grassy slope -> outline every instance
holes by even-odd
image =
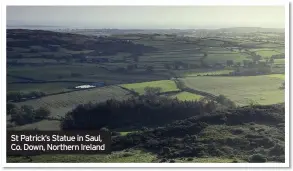
[[[90,102],[95,103],[104,101],[108,99],[121,99],[129,97],[127,92],[124,90],[118,87],[112,86],[107,87],[97,88],[87,90],[79,91],[68,93],[63,94],[44,97],[40,99],[31,100],[23,102],[17,103],[15,103],[19,106],[24,105],[30,105],[36,108],[43,106],[44,107],[48,107],[51,111],[51,115],[55,117],[58,116],[64,116],[67,112],[71,110],[78,105],[81,104],[89,103]]]
[[[272,57],[270,56],[280,54],[280,52],[277,52],[273,50],[268,51],[270,50],[260,50],[256,52],[256,54],[261,56],[264,57]]]
[[[245,105],[249,104],[251,100],[259,103],[260,104],[273,104],[275,103],[284,102],[284,90],[279,89],[283,81],[282,79],[265,76],[248,76],[246,77],[187,77],[183,79],[188,87],[194,88],[199,90],[208,92],[217,95],[222,94],[226,96],[240,105]]]
[[[8,84],[7,87],[7,92],[19,92],[17,91],[25,92],[38,91],[43,92],[47,94],[54,93],[63,92],[73,90],[69,87],[75,87],[79,85],[81,85],[81,83],[52,83],[40,84],[29,83],[25,84]]]
[[[172,96],[172,98],[177,98],[178,100],[187,101],[199,100],[202,96],[195,94],[194,94],[187,92],[182,92],[180,93],[179,93],[175,95]]]
[[[277,78],[282,79],[280,80],[285,80],[285,75],[283,74],[270,74],[272,75],[268,75],[268,77]]]
[[[107,74],[107,71],[98,68],[97,65],[85,65],[81,64],[83,65],[66,65],[50,66],[30,67],[29,66],[25,67],[14,67],[8,68],[8,73],[12,75],[14,75],[36,79],[45,80],[60,80],[65,79],[72,78],[71,74],[74,73],[78,73],[86,77],[87,77],[98,74]],[[80,78],[75,78],[75,80],[80,80]],[[62,79],[59,78],[62,77]]]

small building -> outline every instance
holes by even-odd
[[[90,85],[81,85],[79,86],[74,87],[77,89],[83,89],[94,88],[96,86]]]

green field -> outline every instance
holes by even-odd
[[[202,45],[211,46],[220,47],[220,44],[221,46],[224,42],[219,40],[215,40],[205,39],[207,40],[203,40],[198,44]]]
[[[187,77],[183,79],[183,80],[188,87],[207,92],[217,95],[221,94],[226,96],[235,102],[239,105],[246,105],[251,103],[251,101],[256,102],[260,104],[272,104],[284,102],[284,90],[280,89],[279,88],[283,82],[283,79],[266,76],[254,76],[232,77],[217,77]]]
[[[19,92],[17,91],[25,92],[38,91],[43,92],[47,94],[54,93],[70,91],[73,90],[70,88],[72,88],[82,84],[80,83],[45,83],[39,84],[31,83],[28,83],[24,84],[8,84],[7,87],[7,92]]]
[[[8,68],[8,72],[9,74],[23,77],[28,77],[33,79],[42,80],[57,80],[68,79],[72,78],[71,74],[74,73],[78,73],[82,76],[80,77],[88,78],[90,81],[90,77],[97,75],[107,74],[108,73],[104,69],[100,69],[97,65],[87,65],[81,64],[83,65],[74,65],[66,66],[66,67],[61,65],[53,66],[46,66],[32,67],[28,66],[20,67],[14,67]],[[82,78],[74,78],[72,79],[78,80]],[[38,71],[40,72],[35,72]]]
[[[275,59],[274,62],[274,64],[285,64],[285,59]]]
[[[144,94],[144,89],[147,87],[159,87],[161,88],[161,92],[165,92],[174,91],[178,90],[174,81],[168,80],[161,80],[159,81],[154,81],[138,83],[128,84],[123,84],[122,87],[124,87],[128,89],[132,89],[140,94]]]
[[[262,43],[262,42],[248,41],[239,40],[239,44],[243,46],[257,46],[257,47],[261,45]]]
[[[111,71],[111,66],[117,69],[117,65],[114,63],[109,63],[108,65],[86,64],[77,64],[65,66],[64,65],[52,66],[32,67],[28,66],[16,67],[12,67],[8,68],[8,73],[14,76],[24,77],[37,80],[52,81],[60,81],[60,82],[64,81],[87,82],[104,82],[108,85],[117,84],[121,84],[133,82],[142,82],[152,80],[161,80],[166,77],[165,75],[158,73],[160,72],[146,74],[144,67],[142,71],[138,72],[135,71],[131,73],[127,73]],[[22,90],[22,84],[16,84],[14,89]],[[18,81],[18,79],[13,79],[10,77],[8,77],[9,82]],[[66,88],[68,84],[63,87],[59,87],[62,89]],[[54,83],[53,87],[59,85]],[[78,75],[73,77],[73,74]],[[44,85],[38,84],[42,87]],[[77,85],[74,82],[73,85]],[[78,85],[83,84],[82,82]],[[122,64],[125,66],[127,64]]]
[[[278,78],[282,80],[285,80],[285,75],[283,74],[272,74],[267,76],[274,78]]]
[[[263,43],[259,45],[258,46],[258,47],[263,48],[278,48],[283,47],[281,45],[273,43]]]
[[[261,56],[264,57],[271,57],[272,55],[276,55],[281,53],[273,50],[258,50],[260,51],[256,51],[256,54]]]
[[[95,103],[101,102],[110,99],[124,99],[130,97],[130,96],[127,91],[124,90],[116,86],[109,86],[107,87],[97,88],[67,93],[56,95],[47,96],[39,99],[29,100],[24,102],[16,103],[18,106],[25,105],[30,105],[34,107],[34,108],[45,107],[49,108],[51,112],[51,116],[56,117],[64,116],[67,112],[71,110],[80,104],[85,104],[90,102]]]
[[[195,94],[187,92],[183,92],[179,93],[170,97],[175,98],[179,99],[177,100],[185,101],[189,101],[200,100],[198,99],[202,98],[202,96]]]
[[[122,136],[125,136],[130,133],[133,133],[131,132],[120,132],[121,137]]]
[[[254,52],[264,51],[271,52],[273,51],[273,53],[282,54],[280,53],[285,53],[285,51],[284,47],[279,47],[269,48],[263,47],[265,48],[257,48],[249,49],[249,51]]]

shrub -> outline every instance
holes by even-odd
[[[175,160],[170,160],[170,163],[175,163]]]
[[[25,105],[24,105],[19,108],[14,108],[10,111],[11,113],[11,121],[16,123],[18,125],[22,125],[39,121],[43,119],[48,116],[49,116],[50,112],[48,109],[42,107],[36,110],[31,106]]]
[[[158,147],[160,143],[159,141],[154,139],[151,139],[147,141],[146,144],[147,147],[155,148],[159,148]]]
[[[255,155],[251,155],[249,158],[249,162],[252,163],[264,163],[268,160],[267,159],[264,155],[260,154],[253,154]]]
[[[256,106],[260,104],[256,101],[250,99],[249,101],[248,99],[248,103],[251,108],[255,107]]]
[[[147,72],[153,72],[154,71],[154,67],[152,66],[147,66],[146,69]]]
[[[280,89],[285,89],[285,82],[283,82],[280,87]]]
[[[232,132],[234,134],[242,134],[244,132],[243,129],[237,128],[238,129],[233,129]]]
[[[279,156],[284,155],[285,151],[285,150],[284,146],[280,145],[281,144],[276,143],[274,147],[270,148],[268,154],[271,156]]]
[[[161,87],[145,87],[144,89],[146,97],[147,96],[152,96],[156,95],[161,92],[162,88],[161,90]]]
[[[163,147],[162,149],[162,153],[165,154],[169,154],[171,152],[170,148],[166,147]]]
[[[47,118],[50,114],[50,110],[49,109],[44,107],[41,107],[35,111],[36,118],[38,118],[42,119]]]
[[[146,127],[142,127],[141,130],[143,131],[147,131],[150,130]]]
[[[103,128],[100,129],[100,131],[105,132],[110,132],[108,128],[103,127]]]
[[[5,127],[10,128],[15,127],[15,124],[11,123],[7,123],[6,125],[8,125]]]
[[[129,152],[124,152],[126,153],[123,153],[122,157],[128,157],[133,155],[133,154]]]
[[[193,161],[193,158],[188,158],[187,161]]]
[[[17,106],[16,105],[11,103],[7,103],[6,106],[6,111],[7,115],[10,115],[13,109],[17,108]]]
[[[120,136],[122,134],[119,132],[114,131],[110,133],[112,134],[110,135],[115,136]]]
[[[23,109],[16,109],[16,111],[15,109],[11,115],[11,121],[16,123],[18,125],[22,125],[34,122],[34,114],[28,111],[24,111]]]
[[[233,101],[229,99],[225,96],[224,95],[220,95],[216,97],[216,101],[221,104],[231,108],[235,108],[236,106],[236,105]]]

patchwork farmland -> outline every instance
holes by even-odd
[[[38,155],[27,158],[16,156],[8,156],[8,162],[26,162],[30,160],[34,162],[180,162],[253,162],[257,160],[264,162],[284,162],[284,116],[285,88],[285,51],[283,30],[275,29],[269,32],[265,29],[245,28],[227,28],[225,29],[186,31],[175,31],[169,34],[169,30],[139,33],[132,31],[125,33],[114,32],[105,36],[96,36],[96,31],[76,30],[69,33],[38,30],[7,30],[7,129],[12,130],[95,130],[103,129],[110,131],[113,139],[113,153],[109,155]],[[94,88],[76,89],[80,85],[90,85]],[[54,37],[54,46],[51,40],[47,37]]]

